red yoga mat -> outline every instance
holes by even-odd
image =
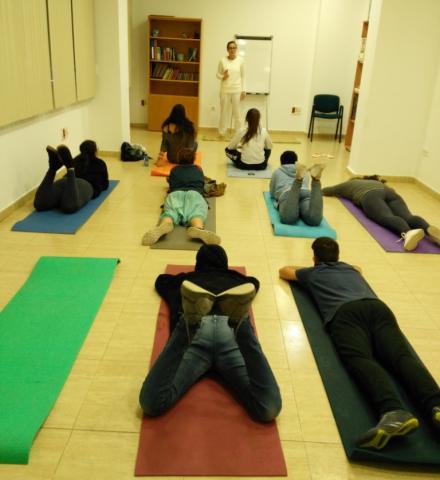
[[[287,471],[276,423],[261,424],[252,420],[245,410],[221,384],[210,378],[204,378],[191,387],[189,391],[171,410],[161,417],[152,418],[144,417],[142,421],[135,471],[135,476],[287,476]],[[169,336],[169,313],[167,305],[162,301],[159,309],[152,355],[150,365],[154,362],[164,347]],[[166,273],[174,274],[193,270],[192,266],[176,265],[167,265]],[[245,273],[244,267],[235,267],[238,271]]]

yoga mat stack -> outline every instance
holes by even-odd
[[[118,260],[114,258],[89,258],[41,257],[27,281],[0,314],[0,463],[27,463],[33,439],[49,413],[61,390],[109,286]]]
[[[241,405],[235,400],[227,389],[216,380],[208,376],[193,385],[189,391],[171,410],[161,417],[153,418],[143,417],[135,472],[137,476],[267,476],[286,476],[287,472],[276,423],[263,424],[253,421]],[[153,364],[167,342],[169,335],[169,313],[167,305],[162,301],[158,315],[151,364]],[[190,266],[168,265],[166,272],[173,274],[193,270]],[[239,267],[238,270],[244,273],[244,269]]]

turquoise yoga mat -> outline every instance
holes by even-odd
[[[62,388],[110,284],[118,259],[112,258],[41,257],[24,285],[0,313],[0,463],[11,463],[24,464],[28,462],[30,449],[34,438],[50,411]]]
[[[288,225],[281,222],[278,210],[275,208],[274,201],[270,195],[270,192],[263,192],[266,205],[274,232],[275,236],[282,236],[306,238],[316,238],[324,236],[336,239],[336,232],[328,223],[324,218],[319,226],[312,226],[305,224],[301,219],[294,225]]]

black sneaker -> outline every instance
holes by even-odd
[[[432,409],[432,420],[435,427],[439,430],[440,430],[440,406],[437,406]]]
[[[184,313],[185,322],[189,325],[196,325],[200,323],[202,317],[207,315],[211,312],[215,299],[215,295],[199,286],[185,279],[181,286],[182,305]]]
[[[377,425],[373,428],[367,431],[357,442],[357,446],[364,448],[375,448],[379,450],[385,447],[390,439],[395,436],[404,436],[419,427],[419,420],[410,413],[404,410],[396,410],[385,413]]]
[[[250,283],[246,283],[227,290],[217,295],[217,304],[222,314],[229,317],[229,322],[230,326],[236,329],[241,321],[248,315],[251,304],[256,294],[255,286]]]

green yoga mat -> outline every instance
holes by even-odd
[[[356,447],[355,443],[361,434],[376,424],[378,420],[360,391],[347,372],[341,362],[330,338],[324,328],[320,315],[311,297],[297,284],[293,281],[290,285],[315,358],[333,413],[346,454],[352,460],[409,464],[440,465],[440,438],[431,427],[428,421],[418,409],[416,405],[411,402],[402,390],[398,387],[402,400],[406,406],[407,410],[414,412],[420,420],[420,428],[410,435],[392,439],[388,445],[382,450],[364,449]]]
[[[26,282],[0,314],[0,463],[27,463],[33,439],[52,408],[64,384],[79,350],[109,287],[118,259],[108,258],[41,257]]]

